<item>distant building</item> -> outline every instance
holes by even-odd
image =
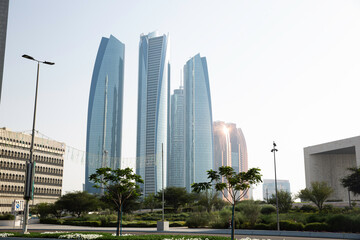
[[[2,82],[3,76],[4,60],[5,54],[6,38],[7,28],[8,16],[9,0],[1,0],[0,3],[0,102],[1,102]]]
[[[85,190],[91,193],[100,193],[100,190],[92,187],[93,183],[89,181],[89,176],[95,172],[97,168],[104,167],[110,167],[114,169],[121,167],[121,152],[122,130],[123,102],[124,68],[124,59],[125,45],[112,35],[108,38],[102,37],[96,59],[93,72],[89,97],[87,125],[86,150]]]
[[[184,69],[184,93],[185,135],[185,140],[186,178],[185,183],[187,191],[191,192],[191,184],[195,183],[208,181],[207,170],[213,169],[213,140],[212,117],[212,109],[208,70],[206,58],[198,54],[186,62]]]
[[[17,132],[13,132],[5,128],[1,128],[0,131],[0,214],[11,212],[11,207],[14,200],[22,200],[24,196],[25,175],[26,165],[30,158],[30,153],[31,135]],[[30,205],[34,205],[45,202],[52,203],[56,201],[61,195],[62,190],[63,172],[65,148],[65,144],[63,143],[38,137],[35,137],[33,158],[36,163],[34,181],[34,199],[30,201]]]
[[[351,173],[348,169],[352,167],[360,167],[360,136],[356,137],[354,137],[317,145],[311,146],[304,148],[305,173],[306,181],[306,187],[311,189],[311,182],[326,182],[334,191],[328,200],[348,201],[348,190],[341,185],[340,179]],[[360,200],[360,196],[354,196],[351,192],[351,200]]]
[[[274,193],[274,195],[276,194],[275,187],[275,180],[273,179],[263,179],[263,199],[266,200],[271,198]],[[277,188],[278,192],[281,191],[286,191],[290,193],[291,193],[289,180],[277,180]]]
[[[185,187],[185,175],[186,177],[185,168],[185,156],[184,127],[184,93],[183,89],[175,89],[174,93],[171,97],[171,116],[170,145],[170,157],[168,163],[168,186]]]
[[[169,128],[170,88],[169,35],[161,35],[157,32],[153,32],[146,35],[142,34],[140,38],[139,52],[138,87],[138,103],[137,126],[136,166],[136,173],[141,176],[145,183],[141,185],[142,192],[146,195],[157,192],[166,187],[167,165],[168,137]],[[164,168],[164,186],[162,171]]]
[[[248,158],[246,142],[243,133],[241,129],[236,127],[236,124],[232,123],[226,123],[222,121],[215,121],[213,124],[214,148],[214,170],[218,170],[220,166],[231,166],[237,173],[241,172],[248,171]],[[245,195],[245,199],[249,199],[249,194]]]

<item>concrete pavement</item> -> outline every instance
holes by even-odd
[[[246,230],[236,229],[235,232],[236,238],[249,237],[260,239],[264,239],[281,240],[286,239],[296,240],[305,239],[309,240],[316,239],[360,239],[360,234],[348,233],[311,232],[283,231],[257,230]],[[168,234],[173,235],[180,234],[187,235],[191,234],[196,235],[215,235],[230,236],[230,229],[217,229],[197,228],[177,227],[169,228],[169,231],[162,232],[158,232],[156,228],[123,228],[123,233],[152,234]],[[76,226],[63,225],[41,224],[30,224],[28,228],[31,231],[88,231],[111,232],[115,232],[116,228],[114,227],[98,227]],[[6,226],[0,226],[0,232],[9,231],[20,230],[19,226],[15,228]]]

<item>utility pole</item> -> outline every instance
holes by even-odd
[[[275,179],[275,187],[276,203],[277,219],[277,230],[280,231],[279,216],[278,198],[277,183],[276,166],[276,159],[275,154],[278,150],[275,148],[276,146],[275,142],[273,142],[273,149],[270,151],[273,152],[274,156],[274,163]]]

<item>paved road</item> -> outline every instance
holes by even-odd
[[[360,239],[360,234],[327,233],[304,232],[286,231],[281,231],[249,230],[241,230],[237,229],[235,233],[237,239],[248,237],[257,239],[286,240],[299,240],[303,239],[310,240],[343,239]],[[178,227],[174,228],[170,228],[169,231],[163,232],[157,232],[157,228],[123,228],[123,233],[142,234],[157,234],[180,235],[207,235],[230,236],[230,229],[206,229],[204,228],[190,229],[186,227]],[[31,231],[85,231],[111,232],[115,232],[116,228],[112,227],[97,227],[75,226],[60,225],[40,224],[32,224],[27,228]],[[20,231],[19,227],[15,228],[4,226],[0,226],[0,232],[9,231]]]

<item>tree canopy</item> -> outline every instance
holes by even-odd
[[[57,204],[56,208],[63,209],[80,218],[81,214],[96,210],[97,209],[99,205],[99,201],[97,197],[85,191],[83,192],[82,191],[78,191],[74,192],[68,193],[60,197],[56,203]]]
[[[354,195],[356,195],[360,194],[360,166],[359,168],[353,167],[355,168],[349,168],[349,169],[352,173],[341,179],[341,184],[350,191],[354,193]]]
[[[333,189],[324,182],[311,182],[311,188],[306,188],[300,191],[297,197],[303,200],[313,202],[318,208],[321,211],[323,207],[324,202],[328,199],[333,192]]]
[[[107,167],[105,168],[98,168],[95,173],[90,175],[90,180],[94,182],[94,187],[104,189],[104,195],[107,199],[111,200],[118,211],[118,221],[116,235],[119,236],[119,232],[121,235],[121,223],[122,209],[124,202],[128,200],[132,197],[140,195],[138,183],[142,183],[144,182],[139,175],[133,173],[133,171],[131,168],[119,169],[112,169]]]
[[[278,204],[280,213],[286,213],[291,209],[293,201],[291,194],[291,193],[281,190],[277,192],[278,200]],[[270,199],[268,199],[268,203],[275,205],[276,205],[276,195],[274,194],[273,193]]]

